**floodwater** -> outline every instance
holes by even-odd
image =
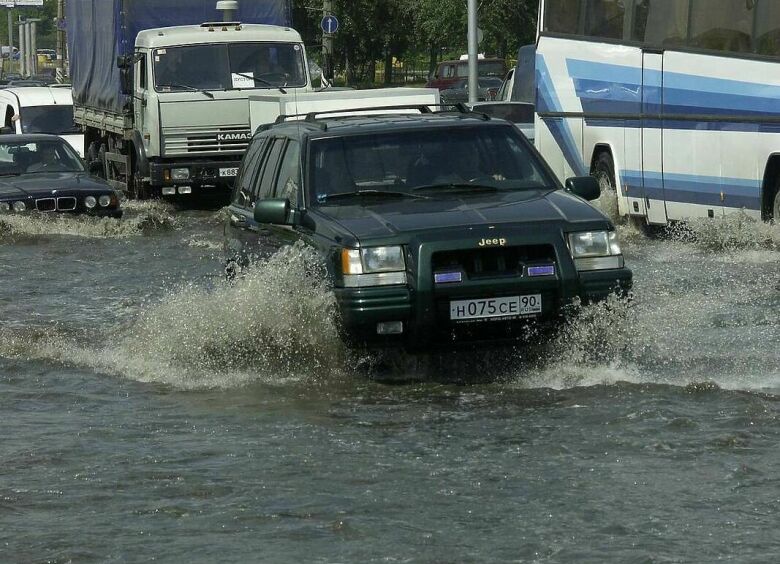
[[[625,225],[620,230],[624,250],[635,275],[635,300],[584,309],[580,318],[548,339],[515,350],[445,354],[422,359],[369,355],[345,349],[334,335],[333,300],[324,284],[298,276],[313,258],[302,248],[287,249],[231,285],[221,277],[222,211],[176,211],[164,204],[130,203],[125,220],[0,218],[0,561],[5,562],[526,562],[776,562],[780,553],[780,419],[780,228],[735,218],[697,223],[667,238],[648,238]]]

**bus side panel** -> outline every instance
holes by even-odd
[[[664,62],[664,177],[670,219],[723,214],[743,209],[751,216],[761,218],[761,187],[768,156],[775,151],[780,151],[780,77],[777,72],[777,63],[666,51]]]

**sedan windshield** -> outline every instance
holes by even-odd
[[[231,44],[206,44],[158,49],[154,51],[154,78],[157,91],[227,90],[255,88],[303,87],[306,83],[302,48],[298,44],[280,43],[235,43]]]
[[[487,127],[463,127],[326,138],[312,140],[308,167],[310,176],[310,202],[317,203],[350,201],[344,197],[352,193],[359,196],[383,191],[431,196],[449,193],[461,195],[471,192],[477,194],[508,190],[526,190],[553,189],[556,185],[522,136],[512,127],[491,126]]]
[[[80,160],[67,143],[63,141],[53,140],[51,141],[19,142],[0,142],[0,176],[19,175],[52,172],[84,172],[84,168]]]
[[[35,133],[43,133],[59,135],[66,134],[80,133],[78,126],[74,123],[73,116],[73,105],[47,105],[45,106],[39,106],[21,107],[21,116],[22,132],[26,134]]]

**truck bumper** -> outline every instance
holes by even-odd
[[[204,160],[200,159],[184,160],[178,160],[174,162],[149,162],[150,186],[157,188],[175,188],[174,193],[188,193],[181,189],[189,187],[194,191],[200,191],[206,189],[232,189],[241,160],[241,156],[236,156],[228,160]],[[173,173],[174,169],[185,169],[189,170],[189,177],[176,179]]]

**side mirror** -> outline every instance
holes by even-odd
[[[257,223],[268,224],[285,225],[289,224],[288,218],[290,210],[290,200],[286,199],[269,199],[257,201],[254,208],[254,218]]]
[[[120,85],[121,93],[128,96],[132,94],[132,70],[129,66],[124,68],[120,68]]]
[[[122,69],[126,69],[131,67],[132,63],[132,56],[125,55],[117,56],[116,63],[117,68]]]
[[[565,186],[566,190],[586,200],[591,201],[598,199],[601,193],[600,185],[597,179],[591,176],[586,176],[582,177],[573,177],[566,180]]]

